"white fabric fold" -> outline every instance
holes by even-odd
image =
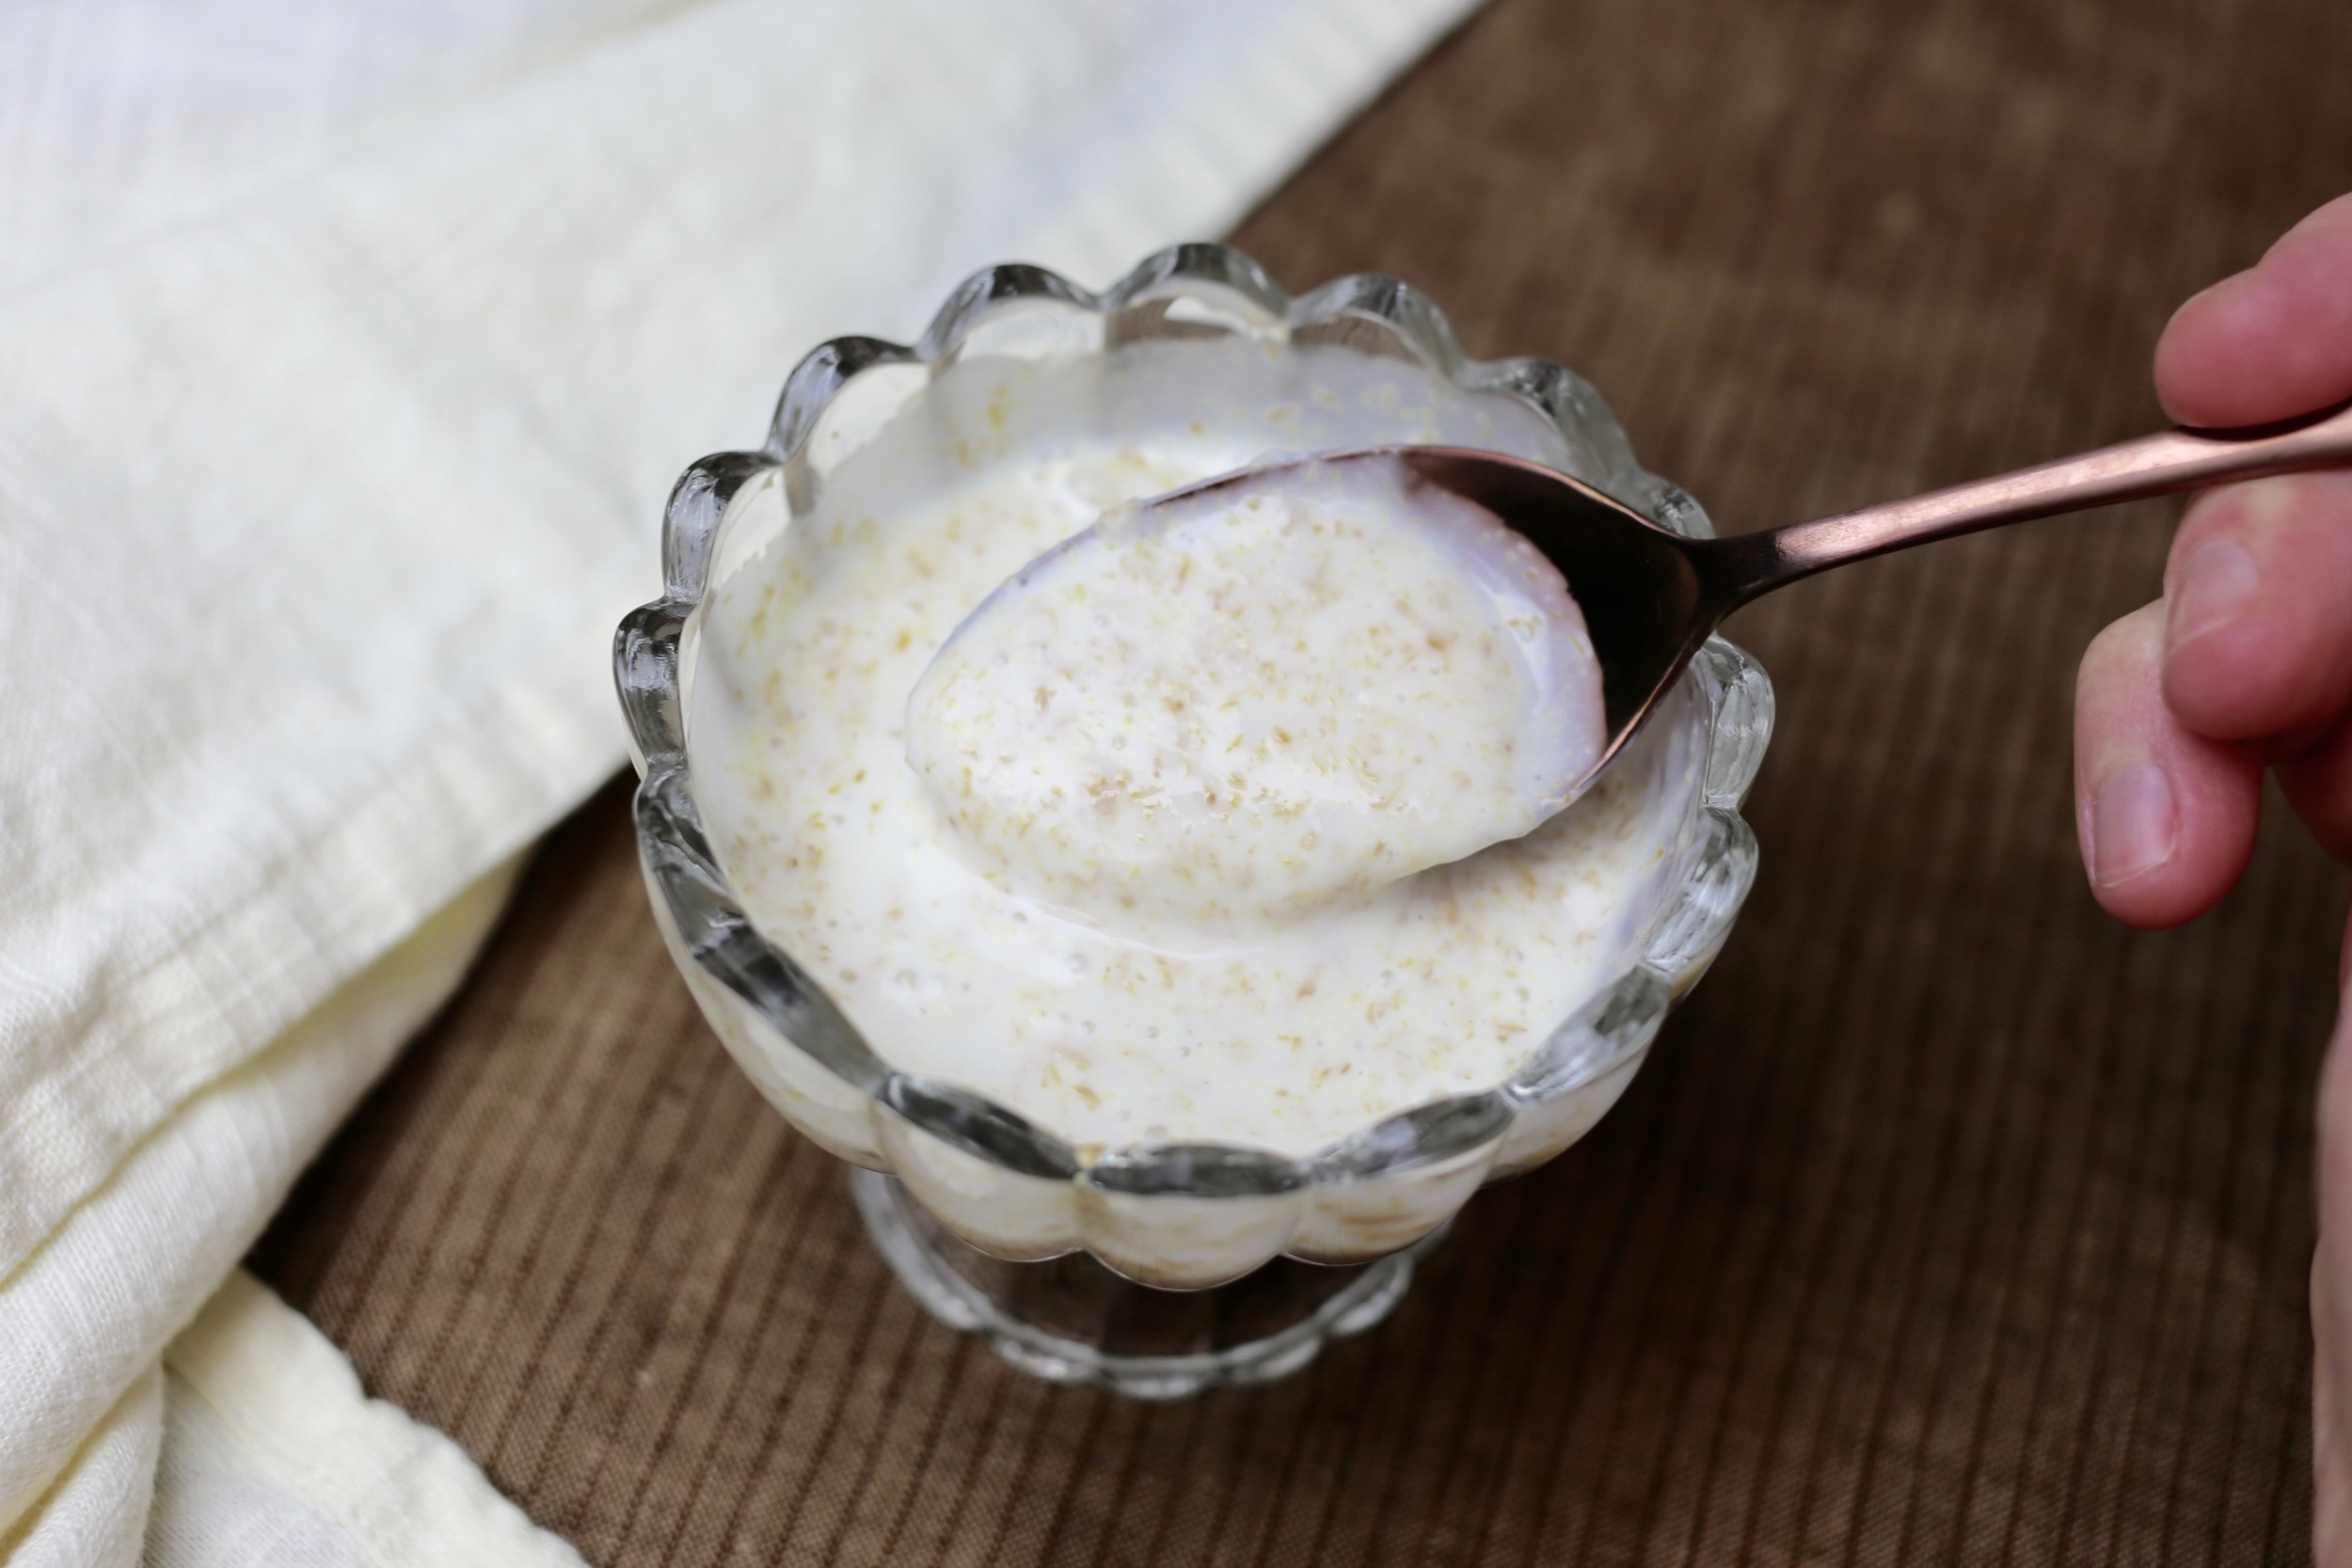
[[[250,1276],[238,1270],[167,1352],[163,1403],[164,1457],[146,1533],[146,1560],[155,1568],[579,1568],[580,1557],[494,1491],[469,1458],[451,1441],[385,1402],[366,1398],[347,1361],[314,1328]]]
[[[0,12],[0,656],[12,678],[0,759],[0,1535],[27,1562],[126,1453],[112,1434],[156,1431],[154,1369],[331,1127],[455,977],[496,907],[498,869],[623,760],[605,658],[616,617],[654,591],[658,513],[671,477],[702,451],[755,443],[783,371],[816,340],[852,329],[909,337],[959,275],[991,260],[1039,260],[1098,285],[1156,245],[1219,230],[1470,5],[1462,0],[405,0],[324,9],[285,0],[28,0]]]
[[[163,1347],[187,1323],[254,1240],[303,1165],[415,1029],[448,997],[501,908],[514,873],[509,865],[480,881],[257,1057],[199,1094],[134,1151],[0,1289],[0,1516],[14,1521],[87,1495],[86,1473],[106,1463],[88,1438],[135,1385],[149,1383]]]
[[[126,1568],[142,1560],[144,1529],[163,1434],[162,1369],[151,1366],[135,1378],[96,1425],[49,1491],[6,1535],[0,1535],[0,1558],[15,1568]]]

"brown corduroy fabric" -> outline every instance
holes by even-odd
[[[866,1246],[835,1164],[785,1130],[712,1041],[655,941],[615,786],[555,835],[477,975],[307,1179],[253,1265],[351,1354],[368,1386],[453,1434],[522,1506],[600,1564],[2253,1563],[2307,1556],[2310,1093],[2331,1013],[2341,877],[2275,815],[2244,887],[2212,918],[2162,936],[2109,924],[2085,893],[2070,821],[2068,707],[2074,661],[2097,626],[2155,593],[2171,509],[2156,505],[1945,546],[1806,584],[1734,624],[1778,681],[1781,729],[1751,806],[1764,869],[1740,931],[1617,1111],[1565,1159],[1480,1198],[1393,1320],[1280,1386],[1157,1409],[1032,1383],[918,1312]],[[1475,353],[1554,356],[1604,388],[1650,465],[1691,488],[1728,531],[1789,520],[2122,437],[2158,422],[2144,366],[2169,308],[2352,182],[2352,8],[2338,0],[2007,0],[1867,6],[1821,0],[1500,0],[1373,107],[1237,236],[1294,288],[1348,270],[1389,270],[1430,290]]]

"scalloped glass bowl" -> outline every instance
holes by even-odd
[[[704,458],[678,482],[665,517],[662,595],[625,618],[615,642],[616,677],[643,781],[635,802],[640,848],[658,923],[698,1003],[731,1053],[784,1117],[824,1148],[869,1173],[860,1204],[893,1266],[932,1310],[961,1327],[987,1327],[1009,1356],[1038,1370],[1159,1395],[1290,1370],[1328,1336],[1375,1322],[1403,1289],[1412,1246],[1437,1232],[1481,1184],[1548,1161],[1586,1132],[1626,1088],[1668,1007],[1703,972],[1724,941],[1756,871],[1755,841],[1737,811],[1770,738],[1772,696],[1759,666],[1729,643],[1714,639],[1620,768],[1644,769],[1667,853],[1623,919],[1627,964],[1500,1085],[1406,1110],[1303,1159],[1213,1143],[1081,1150],[978,1093],[894,1071],[799,963],[753,927],[711,847],[693,779],[694,673],[704,624],[720,591],[887,430],[927,420],[950,439],[973,381],[1047,372],[1066,389],[1057,418],[1100,431],[1134,419],[1136,386],[1225,404],[1279,387],[1306,416],[1284,443],[1302,450],[1414,438],[1482,446],[1546,462],[1618,496],[1668,528],[1705,533],[1705,515],[1677,488],[1642,469],[1600,398],[1576,375],[1544,360],[1466,361],[1433,305],[1391,278],[1345,277],[1293,301],[1239,252],[1199,244],[1153,255],[1100,295],[1032,266],[993,267],[960,286],[915,346],[842,338],[813,350],[788,377],[764,449]],[[1139,1357],[1057,1319],[1048,1291],[1005,1286],[1003,1275],[1081,1252],[1139,1287],[1214,1293],[1280,1256],[1324,1265],[1260,1333]],[[1326,389],[1344,371],[1347,398]]]

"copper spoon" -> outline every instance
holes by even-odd
[[[1560,570],[1583,615],[1601,668],[1607,740],[1568,798],[1582,792],[1629,742],[1708,638],[1730,613],[1760,595],[1831,567],[1925,543],[2061,513],[2268,475],[2352,465],[2352,403],[2323,413],[2266,426],[2223,431],[2176,429],[2011,472],[1808,522],[1724,538],[1696,539],[1668,531],[1592,486],[1536,464],[1486,451],[1443,447],[1387,447],[1323,454],[1303,462],[1400,460],[1419,478],[1483,506],[1534,544]],[[1196,488],[1266,477],[1263,468]]]

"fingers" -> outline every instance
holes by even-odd
[[[2104,630],[2086,653],[2077,681],[2075,783],[2079,836],[2094,895],[2108,911],[2135,927],[2161,927],[2183,924],[2211,908],[2236,880],[2250,856],[2259,810],[2262,758],[2256,746],[2211,740],[2185,729],[2167,707],[2162,686],[2165,606],[2160,602],[2128,615]]]
[[[2193,503],[2172,546],[2167,575],[2165,696],[2184,726],[2217,740],[2314,734],[2329,726],[2352,701],[2352,472],[2339,471],[2271,479],[2210,492]]]
[[[2223,427],[2263,423],[2325,408],[2352,395],[2352,196],[2324,205],[2282,237],[2255,266],[2215,284],[2180,307],[2155,350],[2155,382],[2160,398],[2173,418],[2192,426]]]

